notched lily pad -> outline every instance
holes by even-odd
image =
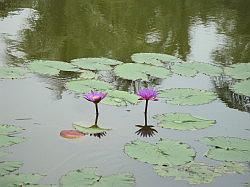
[[[162,139],[155,145],[144,141],[138,140],[132,141],[131,143],[127,144],[126,144],[124,149],[126,154],[130,157],[138,160],[144,162],[157,165],[180,165],[193,161],[194,158],[196,153],[195,152],[189,145],[174,140],[168,139]]]
[[[17,79],[24,78],[28,71],[26,69],[19,67],[0,67],[0,79]]]
[[[152,65],[157,66],[162,66],[166,63],[175,63],[182,62],[182,60],[174,56],[169,55],[165,54],[155,53],[136,53],[131,56],[132,61],[139,63],[143,63]]]
[[[135,180],[134,176],[132,174],[128,173],[120,173],[108,176],[102,176],[96,173],[97,168],[82,168],[84,169],[80,169],[73,171],[71,171],[65,175],[60,178],[59,182],[59,186],[70,186],[74,187],[79,186],[89,187],[87,186],[102,187],[109,187],[113,186],[126,187],[130,187],[134,186]]]
[[[15,174],[17,175],[10,174],[12,175],[8,175],[2,176],[0,178],[0,186],[3,187],[10,187],[25,186],[31,184],[36,184],[44,177],[43,175],[33,174]]]
[[[123,91],[115,90],[109,90],[106,98],[105,99],[102,103],[104,104],[116,106],[126,106],[130,104],[137,104],[138,102],[138,96],[134,94]]]
[[[13,125],[1,124],[0,127],[0,135],[8,135],[21,132],[23,129],[19,127]]]
[[[189,184],[204,184],[211,183],[215,177],[221,176],[228,173],[234,173],[239,171],[244,173],[246,168],[245,167],[235,163],[225,163],[218,166],[210,166],[203,163],[200,163],[193,162],[178,166],[160,166],[158,165],[154,167],[155,170],[157,174],[163,177],[175,177],[175,180],[183,180],[187,181]]]
[[[33,72],[35,73],[49,75],[58,75],[60,72],[60,70],[46,65],[47,64],[42,62],[44,61],[41,61],[37,60],[39,61],[34,61],[30,63],[29,63],[27,67]]]
[[[207,157],[213,159],[223,161],[232,161],[245,162],[249,162],[250,160],[250,140],[242,139],[234,137],[206,137],[199,140],[199,141],[211,147],[207,153],[206,154]]]
[[[187,63],[182,63],[174,64],[171,68],[171,69],[174,73],[179,74],[185,76],[194,76],[198,74],[198,73],[202,73],[207,75],[210,76],[219,76],[223,74],[223,72],[222,68],[219,67],[211,64],[206,63],[194,62],[185,62]]]
[[[0,174],[1,176],[9,174],[12,172],[16,171],[17,170],[22,166],[22,162],[16,161],[3,161],[5,162],[0,162]]]
[[[73,128],[78,131],[84,134],[91,134],[104,133],[110,130],[112,129],[107,129],[98,127],[97,125],[93,125],[89,127],[86,127],[84,126],[80,123],[73,123]]]
[[[203,129],[208,127],[211,126],[217,122],[215,120],[211,120],[195,117],[189,114],[181,113],[168,113],[170,114],[166,114],[158,115],[154,116],[155,119],[159,121],[158,124],[160,127],[165,128],[173,129],[178,130],[192,130]]]
[[[72,91],[74,91],[80,93],[86,93],[92,91],[104,91],[110,89],[112,89],[112,85],[106,82],[98,80],[73,80],[66,83],[66,88]]]
[[[98,75],[95,73],[91,71],[85,70],[81,70],[81,75],[80,73],[79,79],[94,79],[98,78]]]
[[[234,84],[231,88],[231,90],[232,90],[236,93],[242,95],[244,95],[250,97],[250,79],[246,80],[244,80],[240,82]]]
[[[5,147],[20,143],[24,141],[25,139],[22,137],[16,137],[8,135],[0,135],[0,147]]]
[[[75,59],[71,60],[71,63],[81,68],[89,70],[110,70],[112,69],[111,65],[112,66],[118,65],[124,63],[122,62],[117,60],[105,58],[78,58],[80,59]]]
[[[237,63],[239,64],[234,64],[228,67],[226,67],[224,71],[226,75],[228,75],[232,77],[232,78],[239,79],[245,79],[250,78],[250,63]]]
[[[188,88],[171,88],[173,89],[169,89],[161,91],[160,90],[159,97],[166,99],[167,104],[168,103],[180,105],[197,105],[206,104],[211,102],[217,99],[217,97],[216,93],[209,91],[196,89]]]
[[[149,81],[149,76],[162,79],[169,77],[171,74],[171,72],[167,69],[163,67],[159,67],[145,64],[125,63],[127,64],[122,64],[115,67],[114,71],[116,75],[116,76],[120,77],[124,79],[136,81],[135,80]]]

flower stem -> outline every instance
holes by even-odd
[[[95,103],[96,115],[95,122],[95,126],[97,126],[98,118],[99,116],[98,105],[99,104]]]
[[[148,104],[148,100],[146,100],[145,111],[144,113],[145,117],[145,126],[147,126],[147,116]]]

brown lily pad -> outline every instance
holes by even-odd
[[[84,134],[76,130],[63,130],[60,132],[60,136],[61,136],[68,139],[74,139],[79,138],[84,136]]]

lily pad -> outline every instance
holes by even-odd
[[[224,71],[226,75],[228,75],[232,77],[232,78],[239,79],[245,79],[250,78],[250,63],[237,63],[239,64],[234,64],[228,67],[226,67]]]
[[[123,62],[117,60],[105,58],[78,58],[80,59],[75,59],[71,60],[71,63],[81,68],[89,70],[111,70],[112,68],[111,66],[122,64]]]
[[[104,104],[116,106],[126,106],[130,104],[134,104],[138,103],[138,96],[134,94],[123,91],[115,90],[111,90],[107,92],[108,94],[104,101],[102,103]]]
[[[158,165],[154,167],[155,170],[158,175],[165,177],[175,177],[175,180],[184,180],[188,182],[190,184],[204,184],[211,183],[215,177],[220,176],[227,173],[231,173],[241,171],[245,171],[246,168],[240,165],[235,163],[229,164],[226,163],[218,166],[210,166],[203,163],[201,163],[192,162],[184,165],[178,166],[160,166]]]
[[[137,140],[133,141],[130,143],[125,145],[125,153],[132,158],[137,159],[140,161],[152,164],[163,165],[180,165],[193,161],[194,158],[196,153],[195,152],[189,145],[174,140],[166,139],[160,139],[160,141],[155,145],[141,140]]]
[[[81,70],[81,73],[79,77],[81,79],[94,79],[98,77],[99,76],[95,73],[91,71],[85,70]]]
[[[246,80],[244,80],[240,82],[234,84],[231,88],[235,93],[242,95],[249,96],[250,98],[250,79]]]
[[[169,55],[165,54],[155,53],[136,53],[131,56],[132,61],[139,63],[143,63],[152,65],[157,66],[163,66],[163,64],[168,63],[175,63],[182,62],[182,60],[174,56]]]
[[[201,73],[205,74],[209,76],[219,76],[223,74],[223,72],[222,68],[219,67],[211,64],[206,63],[192,62],[188,62],[186,63],[182,63],[174,64],[171,68],[171,69],[174,73],[179,74],[185,76],[194,76],[199,73]]]
[[[101,128],[96,125],[93,125],[89,127],[85,127],[80,123],[74,123],[73,126],[74,129],[84,134],[90,134],[103,133],[109,130],[110,130],[112,129],[107,129]]]
[[[20,143],[24,141],[24,138],[22,137],[16,137],[8,135],[1,135],[0,133],[0,147],[5,147]]]
[[[188,88],[174,88],[170,89],[164,90],[159,93],[159,97],[166,99],[166,102],[173,104],[182,105],[197,105],[206,104],[213,101],[217,99],[217,95],[214,92],[203,90]]]
[[[5,156],[9,154],[6,152],[0,151],[0,157],[4,157]]]
[[[203,119],[201,118],[195,117],[189,114],[181,113],[168,113],[170,114],[166,114],[158,115],[154,116],[155,119],[159,121],[158,124],[160,127],[178,130],[192,130],[203,129],[208,127],[211,126],[217,122],[214,120]]]
[[[59,69],[56,69],[46,65],[46,62],[44,65],[43,61],[35,61],[33,62],[28,64],[28,67],[32,72],[41,74],[50,75],[57,75],[61,72],[60,71]]]
[[[22,165],[22,163],[18,161],[3,161],[5,162],[0,162],[0,174],[1,176],[9,174],[12,172],[13,172],[19,169]]]
[[[112,85],[106,82],[98,80],[73,80],[66,83],[66,88],[72,91],[74,91],[80,93],[86,93],[92,91],[104,91],[110,89],[112,89]]]
[[[84,136],[84,134],[78,131],[74,130],[63,130],[60,132],[60,136],[61,136],[68,139],[72,139],[79,138]]]
[[[17,79],[24,78],[26,73],[27,73],[27,70],[23,68],[19,67],[0,67],[0,79]]]
[[[32,184],[37,184],[40,179],[44,177],[44,176],[36,174],[18,174],[14,175],[9,175],[1,176],[0,179],[0,186],[3,187],[12,187],[23,186],[27,184],[27,185]]]
[[[108,176],[103,176],[96,174],[96,168],[85,168],[73,171],[72,171],[61,177],[59,181],[59,186],[76,187],[80,186],[89,187],[87,186],[96,187],[109,187],[113,186],[122,187],[129,187],[134,186],[135,180],[132,174],[128,173],[124,173],[116,174]]]
[[[206,145],[212,146],[211,147],[207,153],[206,156],[209,158],[222,161],[232,161],[245,162],[249,162],[250,160],[250,156],[249,158],[250,152],[250,140],[242,139],[234,137],[206,137],[199,140]]]
[[[13,125],[1,124],[0,127],[0,135],[7,135],[21,132],[23,129],[19,127]]]
[[[159,67],[145,64],[125,63],[127,64],[122,64],[115,67],[114,71],[117,76],[122,78],[124,79],[136,81],[135,80],[149,81],[149,76],[162,79],[169,77],[171,74],[171,72],[167,69],[163,67]]]

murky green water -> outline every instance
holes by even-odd
[[[41,1],[0,1],[0,66],[8,65],[23,66],[28,59],[44,59],[68,61],[80,57],[107,57],[130,63],[130,57],[133,53],[142,52],[166,53],[177,56],[184,60],[192,59],[209,63],[227,65],[235,63],[250,62],[250,0],[244,0],[177,0],[133,1],[107,0],[77,1],[63,0]],[[218,124],[203,130],[183,132],[155,127],[158,132],[154,137],[146,138],[139,137],[134,133],[139,129],[134,125],[143,124],[144,120],[144,103],[135,106],[119,107],[100,105],[100,113],[99,122],[101,126],[113,129],[100,139],[90,136],[71,141],[58,136],[61,130],[70,129],[73,122],[80,121],[90,125],[94,122],[95,118],[93,105],[76,96],[64,88],[64,81],[75,75],[65,73],[56,78],[35,75],[19,80],[0,80],[0,123],[5,123],[19,125],[26,129],[23,134],[29,139],[25,142],[10,148],[12,154],[6,159],[11,160],[20,160],[24,162],[21,172],[37,172],[49,175],[41,183],[56,183],[58,178],[70,170],[88,166],[97,166],[102,174],[109,174],[125,171],[134,173],[137,187],[190,186],[184,181],[176,181],[171,178],[162,178],[156,175],[151,166],[128,157],[123,151],[123,145],[137,138],[151,142],[155,142],[162,138],[170,138],[189,143],[197,152],[196,160],[212,164],[218,163],[202,156],[208,151],[207,147],[195,140],[205,136],[231,136],[249,139],[249,131],[250,109],[248,97],[240,96],[230,91],[228,87],[233,82],[222,77],[215,79],[204,75],[188,78],[175,75],[165,80],[154,80],[148,85],[161,88],[187,87],[212,90],[218,93],[219,99],[209,104],[197,106],[177,106],[160,102],[150,102],[148,115],[149,124],[156,125],[156,121],[152,119],[152,115],[171,112],[183,112],[216,120]],[[243,186],[249,179],[249,173],[244,175],[232,174],[216,178],[212,184],[199,186]],[[117,89],[127,91],[137,91],[141,84],[118,79],[111,74],[106,74],[105,79],[114,85]]]

